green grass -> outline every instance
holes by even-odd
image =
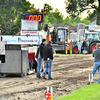
[[[99,85],[96,81],[96,83],[92,84],[91,88],[89,85],[87,85],[77,90],[72,91],[71,94],[64,96],[62,96],[58,98],[52,100],[100,100],[100,83]]]

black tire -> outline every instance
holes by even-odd
[[[6,74],[2,74],[1,72],[0,77],[0,78],[4,78],[8,75]]]
[[[91,44],[89,50],[90,53],[94,52],[92,51],[97,47],[95,47],[98,42],[95,42]]]
[[[72,49],[72,53],[75,54],[79,54],[78,46],[74,46]]]

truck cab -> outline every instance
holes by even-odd
[[[57,28],[57,43],[60,44],[65,44],[69,42],[69,33],[67,28],[61,27],[62,28]]]
[[[100,26],[96,25],[88,25],[86,26],[85,27],[85,38],[88,39],[89,43],[89,53],[90,53],[94,52],[92,51],[95,50],[96,46],[96,44],[100,42]]]
[[[99,43],[100,43],[100,32],[87,32],[86,35],[86,39],[88,39],[89,43],[89,53],[90,53],[94,52],[92,51],[96,49],[96,44]]]
[[[54,28],[53,30],[51,26],[52,32],[50,32],[51,34],[51,39],[53,43],[52,46],[55,52],[56,51],[58,53],[62,53],[66,54],[67,52],[66,53],[66,48],[68,44],[70,41],[69,34],[68,27],[60,27],[56,28],[52,27]],[[49,29],[50,31],[50,28]]]

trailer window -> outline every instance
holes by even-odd
[[[85,29],[89,29],[89,26],[85,26]]]
[[[31,20],[21,20],[21,30],[27,30],[32,31],[36,30],[34,31],[38,30],[38,21],[33,20],[35,21]]]
[[[94,40],[99,40],[99,38],[98,34],[86,34],[86,37],[89,41],[90,42]]]
[[[65,40],[65,29],[58,29],[58,41],[60,42],[64,42]]]

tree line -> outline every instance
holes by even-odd
[[[34,4],[32,4],[28,1],[24,0],[0,0],[0,26],[2,29],[3,36],[4,34],[9,35],[11,35],[16,34],[19,30],[19,29],[21,26],[22,13],[27,13],[27,11],[32,9],[36,10],[36,7],[35,9]],[[56,7],[55,11],[53,11],[53,7],[48,4],[44,4],[44,8],[43,6],[44,11],[46,11],[46,15],[44,17],[44,23],[42,24],[48,24],[48,25],[52,24],[65,23],[69,24],[73,26],[76,26],[77,23],[83,23],[87,25],[90,23],[91,23],[91,18],[93,18],[95,14],[95,12],[90,14],[89,15],[87,18],[81,19],[81,15],[79,18],[79,14],[77,17],[69,12],[69,15],[71,16],[67,16],[65,17]],[[38,9],[39,13],[41,13],[40,10],[41,9]],[[66,5],[67,8],[65,9],[68,9],[68,5]],[[69,1],[71,0],[66,0]]]

